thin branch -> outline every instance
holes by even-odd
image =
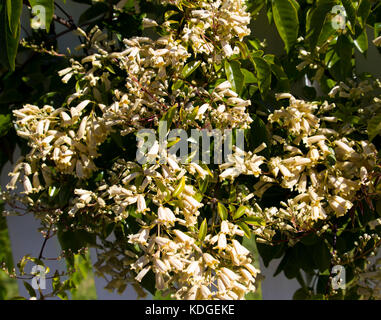
[[[73,22],[60,17],[55,14],[53,14],[53,20],[68,28],[70,30],[75,30],[77,28]]]
[[[43,252],[45,248],[47,241],[48,240],[49,240],[51,236],[50,233],[51,227],[50,227],[46,236],[43,243],[39,254],[38,259],[41,259],[43,255]]]
[[[70,14],[61,7],[58,3],[54,2],[55,6],[69,19],[69,22],[73,24],[74,26],[75,24],[73,18]]]

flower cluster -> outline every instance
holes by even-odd
[[[268,165],[268,172],[261,175],[259,181],[254,187],[254,195],[261,197],[268,188],[276,184],[297,194],[281,204],[282,208],[274,209],[276,218],[282,217],[284,224],[276,223],[289,231],[298,232],[310,229],[316,221],[326,219],[332,216],[339,217],[345,215],[352,206],[359,190],[370,192],[374,191],[370,179],[377,162],[377,151],[374,145],[365,140],[361,141],[350,140],[332,128],[339,120],[335,117],[328,117],[324,115],[327,110],[332,110],[336,105],[325,103],[321,105],[299,100],[288,94],[280,94],[277,99],[289,99],[289,106],[276,111],[269,116],[269,122],[273,147],[283,149],[283,153],[263,162]]]
[[[335,104],[300,101],[289,94],[280,94],[277,99],[289,99],[289,105],[273,112],[268,117],[269,142],[247,151],[236,148],[224,164],[214,166],[190,161],[184,162],[174,155],[166,155],[164,160],[157,142],[149,151],[150,163],[140,164],[129,155],[137,149],[132,145],[126,146],[124,138],[133,136],[141,129],[158,129],[160,120],[167,120],[169,127],[234,129],[248,129],[253,121],[248,111],[252,101],[241,97],[228,73],[218,66],[240,54],[239,42],[249,34],[250,17],[243,0],[191,1],[161,0],[162,5],[174,5],[178,10],[168,14],[161,25],[147,18],[143,18],[143,28],[157,28],[159,36],[155,40],[144,36],[123,40],[124,47],[115,52],[114,42],[109,40],[95,27],[89,35],[79,30],[87,40],[89,55],[80,61],[71,60],[71,66],[59,73],[64,83],[76,80],[76,90],[61,107],[28,105],[14,111],[17,134],[28,141],[30,151],[27,157],[20,159],[12,173],[8,189],[15,189],[18,181],[22,181],[29,206],[34,207],[37,198],[65,180],[72,181],[72,193],[58,217],[73,227],[86,220],[86,230],[105,234],[110,225],[123,231],[115,232],[119,244],[99,254],[98,273],[112,275],[111,288],[123,291],[127,282],[132,282],[137,291],[143,295],[143,282],[148,278],[155,282],[155,288],[179,299],[244,299],[246,294],[255,291],[257,273],[250,251],[242,245],[242,237],[255,234],[258,241],[270,241],[277,230],[295,233],[312,229],[316,222],[346,215],[353,205],[359,192],[371,192],[373,187],[370,179],[376,164],[377,150],[369,141],[350,139],[338,124],[340,119],[325,114],[336,108]],[[262,208],[259,204],[262,197],[274,185],[290,191],[290,196],[278,207]],[[104,148],[113,144],[122,146],[123,153],[105,165],[102,161]],[[234,185],[244,175],[257,180],[245,193]],[[227,185],[232,196],[226,199]],[[344,85],[331,91],[332,96]],[[268,149],[270,156],[263,155]]]

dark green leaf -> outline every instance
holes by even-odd
[[[218,213],[221,219],[222,220],[226,220],[228,217],[228,211],[226,207],[220,202],[218,202],[217,209],[218,209]]]
[[[353,5],[353,1],[351,0],[342,0],[343,5],[345,9],[347,16],[351,24],[352,28],[354,28],[356,21],[356,11]]]
[[[13,71],[15,68],[15,61],[17,53],[19,42],[20,32],[21,26],[19,21],[12,26],[15,28],[14,32],[11,32],[8,21],[8,16],[6,8],[5,9],[4,5],[0,11],[0,61],[3,66]]]
[[[322,240],[315,244],[312,249],[314,253],[313,257],[315,265],[316,265],[321,272],[323,272],[329,268],[331,259],[330,251],[329,250],[326,243]]]
[[[233,217],[234,220],[238,219],[244,215],[248,209],[246,206],[240,206],[235,213]]]
[[[233,89],[236,93],[240,94],[241,91],[244,83],[244,75],[241,70],[240,65],[240,63],[236,61],[225,61],[225,70],[227,78],[231,84]]]
[[[260,255],[263,260],[265,267],[268,267],[271,260],[281,257],[284,251],[284,246],[283,244],[277,245],[270,245],[261,243],[257,243],[257,247]]]
[[[82,13],[79,19],[78,23],[81,24],[85,23],[94,19],[101,16],[103,14],[104,16],[108,9],[108,5],[107,4],[102,2],[98,2],[89,7],[87,10]]]
[[[174,191],[172,195],[174,198],[181,194],[182,190],[183,191],[185,187],[185,176],[183,176],[180,182]]]
[[[259,217],[249,216],[244,219],[245,223],[256,226],[265,226],[266,224],[263,218]]]
[[[20,19],[22,11],[23,4],[23,0],[6,0],[7,13],[9,30],[11,33],[13,37],[17,36],[19,28],[20,28]]]
[[[295,300],[305,300],[307,299],[309,295],[308,290],[305,289],[305,288],[301,288],[297,290],[294,294],[292,299]]]
[[[368,39],[366,29],[364,29],[364,31],[358,36],[354,42],[358,50],[363,54],[367,52],[368,48]]]
[[[188,77],[200,66],[201,62],[202,61],[193,61],[185,65],[182,71],[182,75],[184,79]]]
[[[262,96],[266,95],[270,87],[271,83],[271,70],[270,66],[265,59],[258,57],[253,57],[252,61],[255,67],[256,72],[257,76],[258,84]]]
[[[204,240],[207,233],[207,222],[206,217],[201,224],[199,231],[198,237],[200,241],[203,241]]]
[[[243,230],[246,237],[250,239],[252,234],[250,229],[248,225],[244,222],[240,222],[239,224],[238,222],[238,226],[242,229],[240,230]]]
[[[336,3],[335,0],[318,0],[315,8],[310,11],[307,16],[306,31],[306,39],[309,43],[311,50],[315,50],[317,43],[326,19],[327,14],[332,10]]]
[[[297,10],[298,8],[294,5],[293,1],[287,0],[273,0],[272,3],[273,17],[279,33],[284,43],[285,43],[286,51],[289,52],[290,48],[295,44],[298,36],[299,24],[298,14]]]
[[[27,282],[25,281],[23,281],[24,286],[28,292],[31,298],[32,297],[36,297],[36,293],[32,286]]]
[[[10,114],[0,114],[0,137],[5,136],[11,127],[12,127],[11,116]]]
[[[377,135],[381,133],[381,113],[376,115],[371,119],[369,120],[368,125],[368,132],[369,140],[372,141]]]
[[[361,0],[360,4],[358,8],[357,13],[358,19],[362,28],[364,28],[366,24],[366,21],[371,11],[371,2],[368,0]]]
[[[241,67],[241,71],[244,76],[244,80],[245,84],[247,84],[256,83],[257,81],[257,80],[254,74],[246,69],[242,68]]]
[[[266,156],[269,155],[269,151],[270,143],[269,134],[267,130],[266,126],[263,120],[256,115],[251,115],[253,119],[253,124],[252,122],[250,130],[248,133],[248,141],[251,149],[253,150],[259,146],[264,142],[266,143],[267,147],[262,151]]]

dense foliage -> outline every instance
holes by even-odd
[[[145,291],[179,299],[242,299],[258,289],[259,277],[254,252],[255,244],[266,267],[273,259],[282,258],[276,272],[298,280],[302,287],[293,296],[297,299],[378,299],[381,295],[379,264],[368,262],[381,244],[380,168],[379,163],[381,120],[380,81],[371,74],[357,72],[356,57],[381,44],[381,5],[378,1],[292,0],[242,0],[78,1],[90,5],[77,22],[59,5],[50,0],[30,1],[3,1],[1,5],[1,55],[0,132],[1,138],[0,166],[10,159],[17,144],[23,155],[15,164],[7,189],[2,196],[8,207],[4,214],[17,214],[21,207],[40,219],[46,240],[57,234],[71,274],[80,262],[75,254],[90,246],[97,247],[98,261],[94,266],[97,272],[110,280],[108,288],[123,292],[129,283],[143,296]],[[156,142],[148,152],[150,162],[143,164],[136,161],[137,137],[140,129],[164,130],[160,121],[167,121],[167,129],[233,129],[234,141],[242,128],[245,135],[245,151],[238,149],[223,164],[185,161],[164,152],[166,163],[161,164],[162,151]],[[258,13],[267,15],[267,23],[275,26],[285,48],[281,55],[270,52],[265,42],[255,36],[257,28],[270,27],[255,24]],[[46,30],[34,30],[19,43],[21,9],[23,5],[31,11],[39,4],[46,8],[43,20],[31,22],[51,27]],[[77,282],[71,276],[65,281],[55,272],[52,293],[39,292],[40,299],[55,294],[64,299]],[[68,32],[76,32],[81,44],[75,53],[57,52],[57,39]],[[346,289],[331,287],[337,265],[345,267]],[[38,257],[25,256],[17,267],[22,276],[27,262],[45,265],[42,249]],[[58,22],[68,29],[60,34],[54,30]],[[215,140],[210,146],[210,154],[217,158],[214,148]],[[170,139],[166,148],[174,146],[179,140]],[[26,284],[32,296],[38,295]]]

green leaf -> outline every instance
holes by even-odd
[[[83,24],[96,18],[99,17],[103,14],[104,15],[108,8],[108,6],[106,3],[102,2],[99,2],[95,3],[82,13],[78,21],[79,24]]]
[[[351,0],[342,0],[342,3],[344,7],[348,18],[351,24],[351,26],[353,29],[356,23],[356,11],[353,5],[353,1]]]
[[[330,37],[335,37],[337,32],[333,27],[332,20],[328,19],[326,19],[319,36],[317,44],[318,46],[322,46]]]
[[[58,230],[57,236],[62,249],[65,251],[71,250],[73,253],[77,253],[81,249],[87,247],[96,243],[96,238],[95,234],[90,233],[84,230],[74,230],[76,231],[70,230],[65,231],[61,226]],[[67,263],[72,267],[74,263],[74,258],[72,255],[68,255],[67,259]]]
[[[233,217],[234,220],[236,220],[243,216],[246,212],[249,209],[245,206],[240,206],[236,212],[235,213]]]
[[[225,70],[228,81],[231,83],[233,91],[237,92],[236,93],[240,94],[244,84],[244,75],[241,70],[240,65],[240,63],[236,61],[225,61]]]
[[[35,6],[39,6],[44,7],[45,11],[46,12],[40,12],[39,14],[41,17],[46,19],[43,22],[46,28],[46,30],[49,34],[50,26],[51,22],[52,22],[54,11],[54,0],[28,0],[33,9]],[[38,13],[38,12],[39,11],[35,12]]]
[[[206,176],[205,179],[200,179],[199,182],[198,180],[199,190],[202,194],[206,192],[209,185],[209,176]]]
[[[360,4],[357,11],[357,14],[359,22],[362,28],[364,28],[366,24],[366,21],[371,11],[371,2],[368,0],[361,0]]]
[[[31,298],[32,297],[36,297],[36,293],[32,286],[27,282],[25,281],[23,281],[24,286],[28,292]]]
[[[9,30],[13,36],[17,36],[18,30],[20,26],[20,19],[22,11],[23,4],[23,0],[6,0],[7,13]]]
[[[174,82],[171,88],[172,88],[172,91],[176,91],[176,90],[180,89],[180,88],[183,84],[184,83],[183,80],[176,80],[178,81]]]
[[[265,0],[250,0],[252,1],[248,1],[248,10],[251,14],[253,16],[259,12],[262,8],[266,2]]]
[[[248,225],[244,222],[240,222],[239,224],[238,222],[238,226],[242,229],[240,230],[243,230],[246,237],[250,239],[252,234],[250,229]]]
[[[3,2],[3,6],[0,9],[0,30],[2,30],[0,33],[0,61],[3,66],[8,69],[14,71],[15,67],[15,61],[18,47],[19,43],[20,31],[21,27],[20,20],[16,23],[8,22],[9,19],[6,8]],[[15,30],[11,31],[10,27],[10,23],[11,23]]]
[[[253,57],[252,60],[253,64],[254,64],[257,76],[258,83],[259,89],[263,97],[266,95],[270,87],[271,83],[271,68],[269,64],[268,64],[266,60],[260,57]]]
[[[353,67],[352,59],[353,49],[353,43],[350,38],[344,35],[339,35],[336,45],[336,51],[340,59],[336,62],[330,71],[334,74],[336,79],[343,81],[348,77],[352,77]]]
[[[381,22],[378,22],[374,24],[374,38],[376,38],[380,35],[381,31]]]
[[[381,133],[381,113],[376,115],[368,122],[368,132],[369,140],[372,141],[377,135]]]
[[[297,290],[294,294],[292,299],[295,300],[306,300],[309,296],[309,295],[308,291],[304,288],[301,288]]]
[[[336,3],[335,0],[318,0],[315,8],[310,11],[307,16],[306,25],[306,39],[309,43],[311,50],[315,50],[317,42],[322,31],[323,26],[325,22],[327,14],[332,10]]]
[[[226,207],[220,202],[218,202],[217,208],[219,216],[220,216],[221,220],[226,220],[228,217],[228,211]]]
[[[185,65],[182,71],[182,75],[184,79],[188,77],[200,66],[201,62],[202,61],[192,61]]]
[[[270,245],[261,243],[257,243],[257,245],[258,251],[263,260],[265,267],[268,267],[271,260],[278,258],[280,258],[284,252],[284,242],[279,245]]]
[[[167,110],[160,120],[161,123],[165,121],[167,122],[167,130],[169,130],[172,123],[177,110],[178,110],[178,106],[176,103],[174,106]],[[162,124],[159,124],[158,133],[162,132],[162,134],[166,134],[168,132],[163,132],[161,131],[165,128],[162,128]]]
[[[258,226],[265,226],[266,224],[264,220],[260,217],[248,216],[250,217],[247,217],[243,220],[248,224]]]
[[[250,116],[254,119],[253,120],[250,130],[248,133],[248,138],[250,149],[253,150],[259,146],[264,142],[266,143],[267,147],[262,151],[265,156],[269,156],[269,147],[271,146],[268,132],[265,124],[263,120],[256,115],[254,114]]]
[[[357,49],[363,54],[367,52],[368,48],[368,39],[366,29],[363,30],[363,31],[357,38],[354,42],[355,44]]]
[[[199,231],[199,235],[198,236],[199,240],[202,241],[205,239],[207,232],[207,222],[206,217],[201,224]]]
[[[183,176],[180,182],[174,191],[172,195],[174,199],[175,198],[178,197],[184,189],[185,187],[185,176]]]
[[[288,92],[290,89],[290,83],[288,77],[283,68],[280,64],[276,63],[272,64],[271,65],[271,70],[273,74],[274,74],[278,81],[277,86],[279,89],[279,91],[286,92]]]
[[[241,71],[244,76],[244,80],[245,84],[247,84],[256,83],[257,81],[257,80],[254,74],[248,70],[243,68],[241,68]]]
[[[17,266],[21,275],[25,274],[25,270],[24,272],[25,267],[28,262],[30,258],[30,255],[26,255],[24,256],[23,256],[21,260],[17,264]]]
[[[10,128],[12,127],[11,116],[10,114],[0,114],[0,137],[1,137],[7,134]]]
[[[298,35],[299,28],[298,9],[293,1],[287,0],[273,0],[272,3],[273,16],[276,26],[281,37],[284,43],[285,43],[286,51],[289,52],[291,47],[296,43]]]
[[[329,268],[331,259],[331,255],[329,249],[324,241],[325,240],[321,240],[312,247],[311,249],[314,253],[313,258],[315,264],[321,272],[323,272]]]

